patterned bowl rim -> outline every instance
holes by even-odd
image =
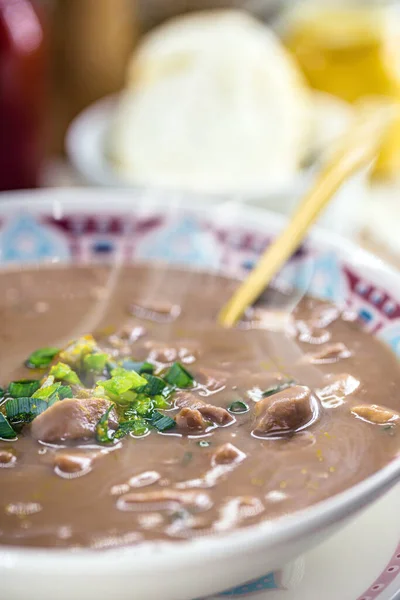
[[[307,508],[282,517],[228,533],[215,534],[186,542],[174,543],[142,544],[138,555],[136,546],[109,550],[104,553],[88,549],[72,552],[60,549],[43,550],[24,548],[0,547],[0,564],[17,567],[19,572],[32,572],[43,567],[43,559],[47,568],[60,575],[70,569],[78,576],[98,572],[103,566],[110,575],[127,572],[154,575],[155,569],[174,570],[178,563],[180,569],[202,562],[237,556],[247,551],[258,552],[273,551],[275,547],[300,541],[324,529],[328,529],[365,507],[400,480],[400,455],[381,470],[347,490]],[[140,207],[144,200],[160,211],[166,211],[165,193],[147,192],[138,196],[136,191],[78,188],[64,188],[6,193],[0,194],[0,217],[24,211],[38,213],[64,205],[78,214],[118,213],[122,211],[125,215],[132,208]],[[400,274],[394,269],[355,244],[342,238],[336,234],[317,229],[310,234],[311,247],[331,248],[355,269],[367,272],[369,279],[386,288],[400,300]],[[220,206],[213,207],[218,218],[225,216],[225,226],[231,217],[257,230],[270,229],[278,230],[284,224],[285,218],[262,209],[234,203],[226,203]],[[174,196],[176,207],[204,214],[205,206],[193,206],[192,199],[185,194],[183,198]]]

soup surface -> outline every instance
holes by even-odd
[[[341,491],[372,474],[398,455],[400,447],[400,371],[395,357],[380,342],[361,330],[350,314],[319,300],[304,297],[289,316],[283,309],[286,299],[274,290],[233,330],[218,327],[215,315],[238,283],[215,275],[179,270],[131,266],[117,270],[92,266],[3,273],[0,294],[0,374],[3,387],[0,412],[0,544],[33,546],[105,548],[151,540],[179,540],[249,525],[303,508]]]

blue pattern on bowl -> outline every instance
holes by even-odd
[[[0,234],[0,256],[2,261],[6,262],[29,263],[56,258],[62,261],[68,260],[70,256],[69,244],[63,235],[50,226],[47,226],[40,222],[29,213],[24,213],[7,221]]]
[[[289,262],[282,270],[278,276],[277,281],[287,285],[291,285],[303,293],[308,293],[324,299],[329,300],[340,305],[344,303],[348,294],[348,290],[343,272],[339,261],[333,252],[328,252],[316,255],[309,255],[299,260]]]
[[[219,245],[212,234],[206,231],[203,225],[195,218],[191,216],[184,216],[180,219],[176,220],[164,227],[162,231],[157,233],[155,236],[150,234],[137,244],[135,255],[139,258],[147,260],[164,260],[170,263],[177,264],[184,264],[199,267],[218,268],[221,257],[221,250]]]

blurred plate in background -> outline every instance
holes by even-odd
[[[66,147],[69,159],[86,184],[110,187],[143,187],[128,182],[121,177],[115,169],[107,154],[107,146],[111,125],[118,103],[118,96],[109,96],[95,103],[85,110],[72,122],[66,137]],[[310,184],[316,167],[310,166],[300,172],[283,187],[275,189],[253,189],[244,194],[201,193],[202,202],[215,204],[233,197],[244,202],[267,208],[283,214],[290,214],[298,200]],[[343,235],[351,237],[356,233],[361,225],[366,189],[367,173],[363,172],[358,174],[343,186],[321,218],[319,224]],[[337,125],[332,118],[331,123],[332,132],[336,131]],[[194,191],[188,193],[197,196]]]

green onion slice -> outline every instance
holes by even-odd
[[[39,368],[39,369],[48,367],[54,358],[59,352],[59,348],[50,347],[44,348],[32,352],[24,364],[29,368]]]
[[[167,385],[160,377],[155,376],[151,374],[144,373],[143,376],[147,381],[146,385],[135,390],[139,393],[143,393],[149,396],[155,396],[161,394],[164,389]]]
[[[58,393],[60,388],[56,388],[47,398],[47,403],[49,408],[50,407],[54,404],[60,400],[59,393]]]
[[[5,416],[1,413],[0,414],[0,439],[9,440],[16,439],[16,433]]]
[[[176,390],[176,386],[170,385],[166,385],[166,387],[162,390],[161,394],[162,396],[165,400],[169,400],[171,396]]]
[[[149,374],[153,374],[154,370],[154,366],[150,363],[146,361],[142,362],[136,362],[128,359],[123,361],[122,366],[125,369],[129,371],[134,371],[140,374],[148,373]]]
[[[106,369],[109,376],[110,378],[111,376],[111,374],[114,369],[118,368],[118,364],[114,361],[112,360],[108,360],[106,365]]]
[[[8,387],[8,393],[11,397],[15,398],[24,397],[29,397],[40,388],[40,380],[31,380],[25,379],[23,380],[15,381],[10,383]]]
[[[72,389],[69,385],[62,385],[58,388],[57,392],[60,400],[67,398],[73,398],[74,396]]]
[[[59,399],[58,392],[62,384],[59,382],[54,383],[54,377],[49,375],[44,382],[41,387],[32,394],[32,398],[42,399],[47,401],[49,405],[55,401]]]
[[[54,379],[65,382],[69,384],[76,385],[82,385],[80,380],[77,374],[72,370],[70,366],[62,362],[58,362],[58,363],[52,366],[50,370],[50,376],[54,377]]]
[[[7,418],[12,422],[27,423],[31,422],[36,417],[43,412],[49,407],[48,403],[44,400],[28,397],[19,397],[8,400],[5,404]]]
[[[154,406],[154,408],[159,409],[167,410],[171,408],[171,403],[161,395],[157,395],[152,398],[152,399]]]
[[[240,400],[236,400],[229,405],[228,410],[228,411],[232,413],[237,414],[245,413],[249,411],[249,406],[244,402]]]
[[[85,335],[70,343],[67,347],[60,351],[59,357],[60,361],[69,365],[75,368],[81,368],[84,358],[87,354],[91,354],[97,351],[97,345],[92,335]]]
[[[110,413],[113,408],[112,404],[106,411],[102,417],[101,417],[96,426],[96,441],[102,444],[109,444],[113,442],[113,435],[110,435],[109,428],[109,417]]]
[[[202,440],[198,442],[198,445],[201,447],[209,447],[211,444],[212,443],[206,440]]]
[[[112,370],[112,377],[108,380],[98,381],[97,385],[102,387],[107,395],[112,399],[118,400],[118,397],[130,390],[142,387],[147,385],[147,380],[134,371],[128,371],[120,367]]]
[[[85,355],[83,359],[83,368],[85,371],[97,374],[101,374],[106,366],[109,359],[108,354],[104,353],[97,352],[97,353]]]
[[[154,411],[153,415],[150,422],[152,426],[156,429],[161,432],[174,428],[176,424],[175,420],[168,416],[164,415],[157,411]]]
[[[179,388],[187,388],[193,385],[194,378],[179,362],[175,362],[168,370],[164,378],[166,382]]]
[[[139,399],[132,403],[132,407],[136,412],[140,416],[151,419],[153,415],[154,411],[154,405],[153,401],[149,398],[144,396],[139,398]]]
[[[136,437],[140,437],[146,434],[150,430],[145,420],[140,417],[120,423],[118,430],[115,432],[114,439],[120,439],[131,433]]]
[[[42,382],[41,389],[47,388],[54,384],[55,381],[54,376],[48,375],[47,376],[43,378]]]

